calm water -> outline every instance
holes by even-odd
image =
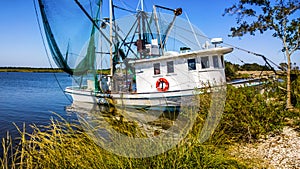
[[[76,115],[65,112],[65,107],[72,103],[67,99],[57,82],[53,73],[20,73],[11,72],[7,73],[0,73],[0,138],[5,137],[8,130],[13,138],[19,136],[16,128],[13,123],[22,128],[24,122],[28,126],[33,123],[37,125],[45,125],[49,124],[51,117],[56,118],[58,117],[52,112],[55,112],[70,121],[76,119]],[[72,84],[71,77],[63,73],[55,73],[56,76],[63,89]]]

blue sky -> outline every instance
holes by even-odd
[[[9,66],[34,67],[50,67],[42,42],[42,39],[38,27],[34,9],[33,0],[0,0],[0,67]],[[225,8],[230,6],[235,1],[217,0],[204,1],[196,0],[192,1],[184,0],[145,0],[147,9],[151,9],[152,7],[146,4],[152,2],[156,4],[173,8],[181,7],[188,15],[191,22],[195,25],[209,37],[211,38],[218,37],[222,37],[223,41],[232,45],[265,55],[268,58],[278,64],[286,61],[286,57],[281,52],[281,41],[272,37],[270,32],[268,32],[263,35],[258,34],[255,36],[245,36],[241,38],[232,38],[227,36],[230,32],[230,28],[235,25],[235,18],[231,16],[222,16]],[[252,63],[265,64],[261,58],[236,50],[231,54],[226,56],[226,60],[234,63],[243,64],[238,60],[242,60],[246,63]],[[299,66],[300,64],[299,52],[292,56],[292,62],[296,62]],[[131,6],[136,6],[138,1],[130,1]]]

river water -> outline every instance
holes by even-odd
[[[13,138],[20,136],[19,135],[14,124],[21,128],[25,123],[27,132],[31,132],[29,125],[33,124],[40,125],[45,125],[49,124],[51,118],[55,118],[58,119],[58,116],[52,112],[54,112],[61,116],[68,121],[76,120],[76,115],[66,112],[65,107],[71,104],[70,98],[65,95],[59,86],[59,83],[63,89],[72,84],[72,79],[65,73],[33,73],[7,72],[3,73],[0,73],[0,138],[5,137],[8,131]],[[56,81],[55,75],[58,79]]]

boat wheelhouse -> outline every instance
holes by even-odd
[[[232,48],[220,48],[222,47],[192,52],[189,51],[180,53],[174,52],[166,52],[165,56],[158,57],[149,59],[145,59],[134,61],[133,63],[136,73],[136,79],[137,93],[145,93],[154,92],[152,93],[160,92],[167,93],[180,91],[182,94],[187,93],[191,94],[192,91],[197,88],[202,88],[206,87],[208,83],[214,83],[220,85],[225,82],[224,61],[224,57],[223,55],[232,51]],[[149,83],[150,80],[153,83]]]

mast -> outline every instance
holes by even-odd
[[[110,29],[110,75],[112,78],[113,74],[113,50],[112,52],[113,48],[113,25],[112,21],[113,23],[113,1],[111,0],[109,2],[109,11],[110,15],[109,13]]]
[[[139,0],[136,10],[137,11],[144,11],[144,0]],[[140,8],[140,9],[139,10],[139,8]]]
[[[153,9],[154,19],[157,31],[159,43],[161,47],[164,46],[162,44],[162,40],[160,30],[160,25],[159,27],[157,12],[156,7],[154,4]],[[164,51],[163,48],[159,49],[161,50],[162,55],[164,55]]]
[[[141,0],[141,10],[144,11],[144,0]]]
[[[164,49],[166,45],[170,32],[174,25],[176,17],[182,14],[182,8],[173,9],[157,5],[155,5],[154,4],[153,9],[154,18],[157,30],[157,35],[158,33],[161,49],[162,55],[164,55]],[[164,38],[162,37],[159,26],[157,12],[157,8],[165,9],[166,10],[173,11],[174,15],[172,20],[164,34]]]

